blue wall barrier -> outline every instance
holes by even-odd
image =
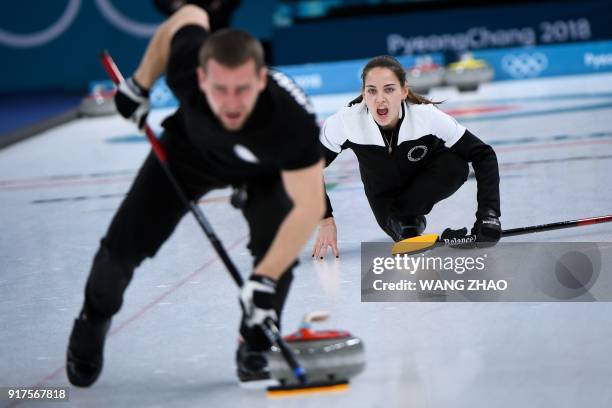
[[[355,60],[330,63],[324,63],[294,66],[280,66],[275,68],[291,77],[309,95],[353,92],[358,93],[361,87],[360,73],[368,59]],[[152,108],[164,108],[177,106],[177,102],[171,91],[167,86],[164,78],[160,78],[152,88],[150,97]],[[90,93],[95,89],[103,91],[113,89],[114,85],[109,79],[101,81],[92,81],[89,86]],[[397,58],[404,67],[412,67],[418,59],[411,56]],[[442,65],[444,60],[441,54],[430,54],[432,62]]]
[[[281,66],[277,68],[291,77],[307,94],[312,95],[336,93],[354,92],[358,93],[361,87],[361,71],[369,59],[360,59],[356,60],[328,63],[324,63],[288,66]],[[398,58],[399,62],[405,67],[409,68],[415,65],[417,58],[413,56],[403,56]],[[430,54],[432,62],[443,65],[444,61],[442,54]]]
[[[495,80],[523,79],[530,78],[592,73],[612,71],[612,41],[566,45],[546,46],[527,48],[516,48],[473,52],[475,58],[486,60],[495,71]]]
[[[612,39],[612,3],[608,0],[552,1],[543,3],[531,4],[522,3],[499,6],[477,7],[377,16],[373,16],[305,23],[276,30],[273,40],[276,64],[293,64],[356,59],[382,54],[406,55],[441,52],[453,56],[458,52],[494,48],[502,48]]]
[[[513,48],[475,52],[473,57],[486,60],[495,71],[495,80],[521,79],[604,72],[612,72],[612,41],[575,44],[522,48]],[[276,68],[292,77],[303,89],[309,95],[358,92],[361,86],[360,73],[367,59],[337,62],[287,66],[280,66]],[[151,90],[151,103],[153,108],[161,108],[178,106],[176,100],[162,77]],[[90,89],[97,87],[110,90],[114,85],[109,81],[95,81],[90,84]],[[397,58],[407,68],[415,64],[418,59],[409,55]],[[432,61],[444,66],[443,56],[439,54],[431,54]]]
[[[584,42],[612,37],[612,26],[609,22],[612,9],[610,0],[567,1],[546,3],[513,5],[413,13],[405,15],[380,16],[298,25],[274,32],[275,60],[283,65],[307,62],[349,60],[387,53],[395,55],[449,52],[490,47],[509,47],[575,41]],[[3,65],[3,74],[0,78],[1,93],[47,89],[82,90],[92,78],[105,78],[97,54],[103,49],[108,49],[124,72],[131,73],[136,68],[151,35],[163,18],[155,9],[151,0],[77,0],[45,1],[26,0],[17,2],[5,2],[0,17],[0,55]],[[236,26],[253,31],[260,37],[269,37],[274,0],[243,0],[243,5],[237,11],[234,21]],[[318,93],[318,81],[326,81],[319,89],[343,88],[339,83],[346,78],[326,79],[331,75],[320,68],[322,73],[296,78],[306,88]]]

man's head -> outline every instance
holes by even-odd
[[[246,32],[229,29],[225,29],[216,32],[209,37],[202,46],[199,53],[198,81],[200,89],[204,93],[211,108],[226,130],[240,130],[255,106],[259,94],[265,89],[267,82],[267,70],[264,65],[264,53],[261,44],[252,36]]]

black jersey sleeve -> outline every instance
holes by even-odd
[[[178,30],[172,38],[170,46],[170,53],[166,70],[166,80],[169,87],[179,100],[186,99],[195,92],[199,92],[196,70],[198,63],[198,56],[199,50],[208,35],[206,29],[198,25],[186,25]]]
[[[323,158],[319,143],[319,135],[320,129],[312,106],[308,98],[297,84],[282,72],[271,70],[269,77],[270,82],[269,86],[274,89],[275,101],[278,107],[277,117],[281,127],[279,144],[276,159],[281,170],[295,170],[313,165]]]
[[[318,140],[319,129],[313,115],[304,113],[303,115],[297,115],[295,125],[290,127],[287,132],[289,136],[284,140],[281,151],[278,152],[278,159],[281,170],[295,170],[311,166],[321,160],[323,156]]]
[[[496,212],[498,216],[501,216],[500,205],[499,182],[499,172],[497,158],[495,153],[492,147],[484,142],[467,130],[466,130],[459,140],[449,149],[456,153],[465,160],[472,163],[474,169],[477,182],[477,192],[478,210],[477,215],[484,214],[486,210],[492,210]]]

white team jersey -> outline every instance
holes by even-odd
[[[349,145],[374,146],[380,146],[385,147],[385,142],[375,121],[364,102],[349,107],[345,107],[327,119],[321,130],[320,139],[322,144],[328,149],[338,154],[349,141]],[[434,104],[410,104],[403,102],[404,117],[401,123],[396,144],[399,146],[406,142],[413,142],[425,136],[431,135],[443,141],[446,147],[451,147],[459,140],[467,129],[457,122],[454,118],[440,110]]]

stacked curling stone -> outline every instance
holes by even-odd
[[[446,84],[457,87],[461,91],[473,91],[477,90],[480,84],[491,81],[494,76],[494,71],[487,62],[481,59],[474,59],[471,53],[467,53],[462,56],[460,61],[450,64],[446,72],[445,80]]]
[[[406,71],[409,86],[417,93],[423,94],[428,93],[430,89],[442,85],[445,77],[445,69],[440,65],[435,63],[431,57],[427,56],[418,59],[416,64]]]

